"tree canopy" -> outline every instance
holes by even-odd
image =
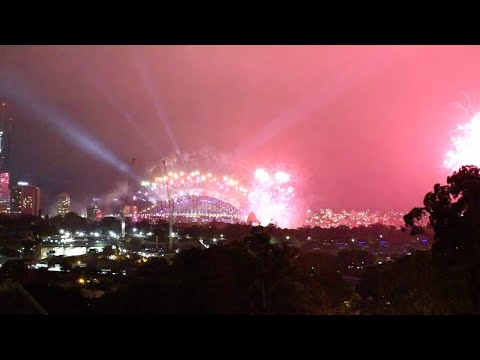
[[[475,166],[464,166],[447,178],[447,185],[434,184],[433,190],[425,195],[423,207],[413,208],[404,218],[405,222],[410,231],[415,234],[424,233],[430,229],[433,233],[433,241],[431,253],[432,271],[432,298],[436,303],[434,307],[436,313],[480,313],[480,268],[479,264],[480,254],[480,169]]]

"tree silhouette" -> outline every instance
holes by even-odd
[[[115,252],[113,248],[112,249],[112,245],[108,245],[104,247],[103,250],[102,254],[105,256],[110,256],[115,254]]]
[[[479,264],[480,254],[480,169],[474,166],[464,166],[447,178],[447,185],[435,184],[433,191],[428,193],[424,199],[424,207],[413,208],[404,218],[407,226],[413,234],[424,233],[426,228],[422,224],[422,220],[428,219],[427,228],[433,229],[432,261],[434,276],[434,286],[435,296],[442,300],[442,304],[439,308],[441,312],[456,313],[480,312],[480,268]]]
[[[378,266],[367,268],[362,277],[362,281],[357,285],[357,290],[364,301],[362,305],[362,311],[367,314],[404,314],[427,315],[434,313],[440,313],[439,307],[440,301],[432,301],[432,289],[433,279],[430,254],[426,252],[415,252],[410,256],[406,256],[392,263],[388,263]]]
[[[74,212],[68,212],[64,217],[58,216],[54,217],[49,221],[60,229],[63,229],[73,233],[77,231],[83,231],[86,227],[87,223],[86,219]]]
[[[260,306],[253,312],[263,314],[296,314],[315,313],[315,307],[312,290],[317,291],[312,287],[308,286],[302,277],[301,258],[297,248],[283,242],[276,244],[269,233],[261,226],[252,228],[251,232],[244,240],[244,245],[250,260],[250,266],[244,270],[250,272],[252,279],[252,283],[257,291]]]
[[[0,256],[11,257],[19,257],[19,252],[18,250],[11,247],[6,246],[1,248],[0,249]]]

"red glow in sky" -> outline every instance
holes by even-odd
[[[480,79],[480,46],[57,46],[9,46],[5,48],[0,79],[0,95],[13,85],[4,81],[5,74],[20,76],[50,104],[69,116],[76,124],[127,163],[135,156],[138,171],[175,151],[173,144],[183,151],[210,146],[237,159],[259,165],[285,163],[295,167],[302,175],[302,188],[294,188],[312,207],[407,210],[419,204],[435,182],[443,182],[448,174],[443,165],[445,154],[450,148],[451,130],[471,120],[454,104],[465,100],[464,93],[478,99]],[[28,109],[29,99],[14,99],[11,107],[16,121],[16,176],[37,184],[53,195],[64,191],[72,193],[72,201],[105,192],[125,177],[109,165],[83,151]]]

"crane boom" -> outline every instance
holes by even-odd
[[[121,214],[121,238],[125,240],[125,209],[127,202],[128,193],[131,181],[131,177],[129,175],[128,179],[122,205]],[[131,165],[132,170],[133,170],[135,162],[135,158],[132,158]]]
[[[166,161],[162,160],[164,167],[165,176],[167,176],[166,187],[167,193],[167,197],[169,212],[169,250],[173,250],[173,227],[174,207],[174,203],[170,197],[169,184],[167,173],[167,168]]]

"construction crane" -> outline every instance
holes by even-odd
[[[126,234],[125,230],[126,226],[125,221],[125,209],[127,202],[128,193],[130,185],[131,179],[129,175],[126,187],[125,194],[123,198],[123,200],[121,212],[121,239],[124,240]],[[133,170],[135,162],[135,158],[133,158],[131,164],[131,169]]]
[[[167,161],[163,160],[162,161],[164,165],[164,169],[165,175],[167,179],[166,183],[167,197],[169,213],[168,217],[169,225],[169,250],[173,250],[173,230],[174,208],[174,203],[170,197],[169,184],[167,172],[167,167],[166,162]]]

